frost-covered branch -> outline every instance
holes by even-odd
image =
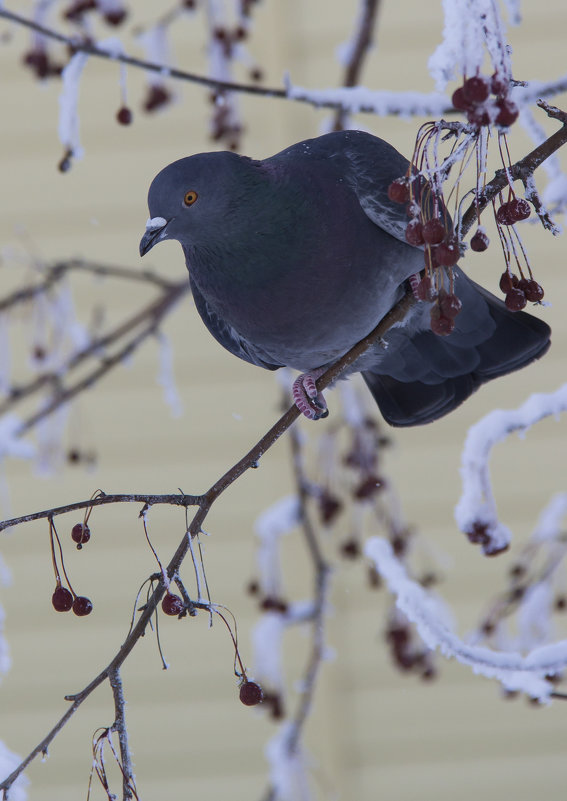
[[[553,691],[553,685],[547,678],[567,668],[567,640],[536,648],[524,656],[516,652],[496,651],[481,646],[469,645],[452,632],[439,614],[437,601],[431,597],[423,587],[409,577],[404,566],[395,556],[389,543],[381,538],[373,537],[368,541],[365,551],[396,597],[396,603],[405,616],[416,625],[421,638],[432,649],[439,648],[444,655],[471,667],[475,673],[497,679],[509,691],[521,691],[541,701],[547,701]]]
[[[527,401],[515,410],[494,410],[469,429],[463,450],[461,461],[461,473],[463,485],[462,495],[455,509],[455,517],[460,530],[466,534],[472,542],[480,544],[485,555],[492,555],[500,552],[508,547],[511,537],[510,530],[499,521],[490,478],[489,461],[493,447],[514,432],[525,432],[534,424],[549,416],[557,416],[567,410],[567,383],[553,393],[532,395]]]

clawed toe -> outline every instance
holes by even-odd
[[[309,419],[314,420],[322,419],[328,416],[329,413],[325,399],[322,393],[317,391],[316,381],[322,374],[323,370],[316,370],[311,372],[303,373],[294,381],[292,389],[293,400],[298,409],[303,415]]]

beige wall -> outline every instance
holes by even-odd
[[[524,702],[503,703],[497,687],[455,664],[441,664],[441,678],[431,686],[398,675],[390,666],[380,636],[385,599],[366,590],[360,566],[346,565],[334,579],[334,613],[327,638],[338,657],[325,667],[306,739],[330,799],[335,788],[344,799],[494,799],[563,799],[565,783],[565,707],[536,710]],[[145,199],[150,179],[165,163],[208,147],[205,90],[188,84],[175,87],[180,103],[151,119],[138,113],[131,129],[114,124],[119,98],[116,65],[90,61],[81,90],[81,128],[86,157],[64,176],[55,170],[62,151],[57,138],[57,85],[37,86],[18,64],[26,34],[0,23],[14,38],[0,47],[0,245],[25,249],[43,261],[75,255],[138,267],[137,247],[147,215]],[[266,430],[275,417],[279,393],[272,375],[235,360],[216,345],[187,301],[165,326],[175,350],[175,371],[186,414],[171,419],[156,383],[157,349],[153,343],[81,401],[72,418],[72,430],[81,445],[98,451],[96,472],[67,468],[50,480],[34,476],[27,463],[11,462],[6,466],[13,515],[88,497],[97,487],[110,491],[197,492],[206,488]],[[96,604],[88,620],[55,615],[49,602],[52,586],[46,524],[33,524],[17,529],[1,546],[15,581],[2,592],[14,667],[0,689],[0,736],[14,750],[25,754],[65,708],[64,694],[78,691],[109,659],[125,635],[137,587],[154,568],[135,510],[115,507],[96,510],[92,518],[93,540],[80,555],[68,548],[68,565],[77,584]],[[142,798],[261,799],[265,783],[263,744],[276,728],[238,703],[231,671],[231,645],[220,624],[209,631],[205,617],[190,622],[162,621],[162,642],[171,671],[163,673],[152,634],[139,644],[124,673],[137,777]],[[534,267],[554,307],[543,312],[554,327],[554,348],[542,363],[484,389],[453,415],[430,427],[397,433],[386,467],[396,482],[407,517],[448,554],[452,569],[442,592],[455,606],[462,634],[475,623],[511,563],[509,557],[485,561],[456,532],[451,513],[459,492],[459,452],[468,426],[491,408],[518,405],[532,390],[553,390],[564,378],[566,338],[565,242],[530,228],[526,238]],[[291,489],[287,444],[281,441],[263,460],[261,469],[247,476],[220,501],[207,522],[206,569],[215,599],[229,606],[238,620],[244,659],[251,659],[248,634],[258,615],[243,589],[254,568],[253,523],[259,511]],[[299,85],[334,86],[341,77],[333,52],[349,33],[355,2],[336,3],[323,0],[267,0],[256,9],[258,37],[251,43],[271,85],[278,85],[285,67]],[[564,422],[547,421],[526,436],[498,448],[494,461],[500,511],[521,544],[551,493],[565,489]],[[425,60],[440,38],[441,11],[437,2],[383,0],[377,46],[364,77],[370,88],[431,90]],[[89,744],[93,729],[112,722],[110,693],[102,687],[52,746],[50,760],[31,769],[31,799],[66,801],[84,796],[90,763]],[[565,72],[566,7],[562,0],[524,3],[525,25],[511,34],[517,78],[549,79]],[[247,127],[242,152],[259,157],[319,132],[328,113],[287,102],[242,98]],[[114,319],[142,302],[141,290],[78,280],[73,294],[85,313],[102,297]],[[153,543],[166,561],[184,532],[182,513],[155,509],[150,516]],[[417,123],[360,116],[356,121],[410,155]],[[177,33],[177,59],[188,70],[203,71],[201,31],[187,25]],[[169,243],[147,256],[149,264],[172,279],[185,275],[179,247]],[[290,585],[301,598],[309,588],[301,544],[286,542],[286,561],[295,573]],[[494,289],[502,268],[496,247],[492,259],[469,260],[471,275]],[[305,639],[290,635],[289,677],[296,676],[305,659]],[[142,76],[131,69],[127,78],[135,112],[141,95]],[[132,2],[146,20],[171,3]],[[528,142],[520,130],[513,137],[513,155],[523,154]],[[0,280],[10,285],[21,277],[0,266]],[[25,12],[31,3],[7,3]]]

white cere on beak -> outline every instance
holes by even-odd
[[[157,216],[159,217],[148,218],[146,225],[146,231],[149,231],[157,229],[162,228],[166,225],[167,221],[165,218]]]

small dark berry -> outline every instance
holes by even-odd
[[[455,323],[453,318],[442,315],[431,315],[431,330],[436,334],[440,336],[446,336],[452,333],[455,327]]]
[[[161,84],[154,84],[149,87],[146,98],[143,104],[143,107],[146,112],[152,112],[165,105],[170,102],[171,98],[170,92]]]
[[[255,682],[251,681],[246,681],[240,686],[239,697],[241,702],[247,706],[254,706],[262,702],[264,695],[261,686]]]
[[[519,110],[515,103],[508,99],[497,99],[496,104],[499,109],[498,115],[497,115],[495,120],[496,124],[502,127],[508,127],[516,121],[519,115]]]
[[[67,459],[70,463],[75,464],[81,461],[81,454],[79,450],[75,449],[70,449],[67,454]]]
[[[130,125],[133,117],[132,112],[128,107],[124,106],[117,111],[116,118],[119,124],[124,125]]]
[[[470,109],[470,104],[465,97],[463,87],[459,87],[453,92],[451,100],[453,105],[455,109],[462,111],[466,111]]]
[[[490,86],[488,82],[484,77],[476,76],[466,80],[463,85],[463,94],[466,101],[471,104],[476,104],[484,102],[488,97],[490,93]]]
[[[531,208],[529,203],[525,199],[521,198],[514,198],[513,200],[509,201],[509,205],[511,213],[517,222],[526,219],[530,216],[531,212]]]
[[[422,229],[422,224],[417,220],[413,220],[408,223],[406,228],[405,235],[406,240],[410,245],[417,246],[424,244]]]
[[[433,299],[434,293],[431,280],[428,276],[424,276],[421,280],[416,289],[416,294],[419,300],[425,301],[429,301]]]
[[[78,523],[73,526],[71,534],[72,539],[77,545],[78,549],[79,549],[90,540],[90,530],[89,526],[83,523]]]
[[[502,292],[506,294],[512,289],[517,287],[519,283],[518,276],[509,272],[510,271],[505,271],[502,275],[500,279],[499,286]]]
[[[479,106],[473,108],[467,112],[467,119],[470,124],[478,128],[484,126],[489,125],[490,121],[490,116],[488,112],[485,108]]]
[[[81,596],[77,596],[73,602],[72,608],[75,615],[80,616],[84,616],[88,615],[92,612],[93,606],[91,601],[87,597]]]
[[[181,598],[175,594],[167,592],[162,600],[161,607],[164,613],[171,616],[178,616],[184,609],[184,604]]]
[[[355,559],[359,557],[361,552],[360,545],[357,539],[351,538],[341,544],[340,549],[340,553],[345,557],[351,559]]]
[[[405,179],[399,178],[390,183],[387,191],[389,199],[394,202],[402,204],[408,202],[410,197],[409,187]]]
[[[519,311],[526,306],[527,300],[524,292],[517,288],[513,288],[506,294],[505,302],[506,307],[511,311]]]
[[[384,487],[384,481],[377,476],[371,474],[363,479],[359,485],[353,490],[353,497],[359,500],[363,500],[371,497]]]
[[[481,252],[485,251],[488,247],[489,243],[489,239],[485,232],[478,230],[473,236],[470,241],[470,245],[472,250],[476,252]]]
[[[127,11],[124,9],[108,12],[104,14],[104,19],[106,23],[110,25],[115,27],[121,25],[125,20],[127,16]]]
[[[567,599],[564,595],[560,595],[556,597],[554,604],[556,610],[559,611],[564,611],[567,607]]]
[[[258,582],[255,578],[249,581],[246,590],[247,594],[252,595],[256,595],[259,593],[260,587]]]
[[[533,280],[528,280],[526,285],[523,289],[525,294],[528,301],[533,302],[539,302],[543,299],[544,295],[544,291],[539,283],[532,279]]]
[[[434,218],[426,221],[422,226],[422,235],[424,240],[427,244],[436,245],[442,242],[445,238],[446,234],[446,230],[444,225],[440,218]]]
[[[458,315],[462,308],[462,303],[456,295],[451,293],[444,293],[439,295],[439,305],[441,316],[450,318],[454,318]]]
[[[382,585],[382,579],[380,575],[375,566],[371,565],[368,571],[368,582],[370,587],[374,589],[379,589]]]
[[[250,70],[250,76],[251,80],[255,82],[259,82],[263,80],[263,73],[261,69],[257,67],[256,67]]]
[[[52,604],[55,610],[59,612],[65,612],[70,610],[73,605],[73,595],[68,589],[62,586],[57,587],[52,596]]]
[[[288,603],[282,599],[275,597],[271,596],[267,596],[260,602],[260,608],[264,611],[269,611],[278,612],[282,614],[286,613],[288,609]]]
[[[443,242],[436,247],[435,255],[438,262],[441,266],[452,266],[457,264],[460,254],[458,246],[455,242]]]
[[[495,72],[491,77],[491,85],[490,83],[491,92],[495,95],[504,95],[508,93],[509,84],[507,80]]]
[[[324,524],[328,524],[332,522],[340,511],[342,507],[342,502],[328,491],[323,491],[318,499],[319,513],[321,520]]]
[[[486,545],[489,541],[488,527],[486,523],[475,521],[470,531],[466,532],[470,542],[474,544]]]

